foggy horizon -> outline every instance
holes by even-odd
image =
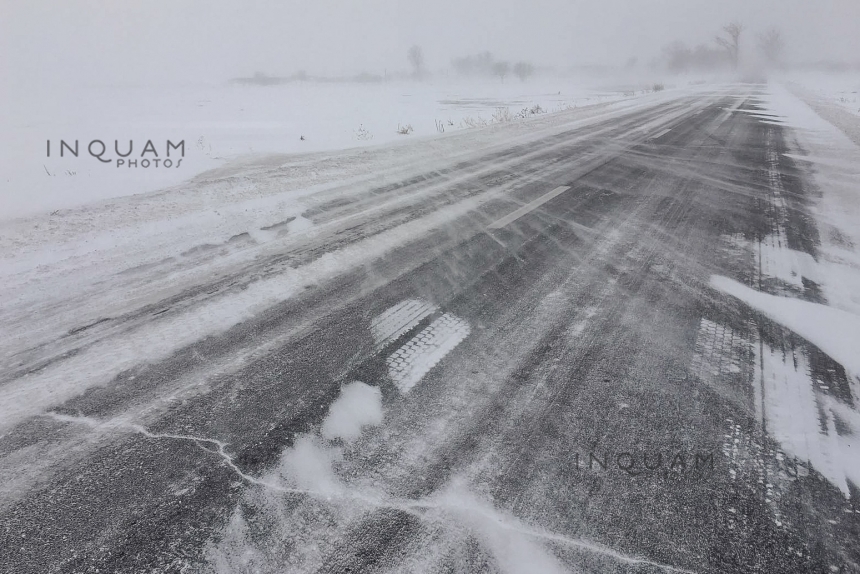
[[[450,69],[453,58],[489,51],[500,60],[523,61],[560,71],[582,66],[622,67],[633,57],[642,68],[657,60],[666,46],[677,40],[692,48],[702,44],[713,47],[723,25],[736,20],[745,26],[741,52],[753,51],[756,35],[776,27],[785,41],[785,62],[799,64],[823,61],[856,64],[860,50],[860,35],[855,34],[860,17],[860,3],[847,0],[731,1],[677,0],[633,3],[626,0],[558,2],[549,0],[458,3],[446,0],[430,4],[375,0],[359,4],[337,5],[329,0],[310,4],[263,2],[241,7],[225,1],[99,3],[78,1],[59,4],[43,0],[24,3],[4,0],[3,51],[10,90],[16,85],[113,84],[163,84],[212,83],[261,72],[272,75],[289,75],[301,70],[316,76],[346,76],[360,73],[389,74],[409,70],[405,52],[413,45],[421,46],[429,73]]]

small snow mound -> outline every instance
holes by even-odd
[[[281,478],[298,488],[311,490],[315,492],[331,496],[341,495],[345,488],[332,469],[334,463],[340,460],[341,454],[340,449],[331,449],[322,444],[319,438],[309,435],[302,435],[295,442],[292,448],[285,450],[281,457],[278,470]]]
[[[287,225],[288,232],[294,233],[304,231],[314,227],[314,223],[309,219],[302,216],[297,216],[294,220],[290,221]]]
[[[252,239],[259,244],[267,243],[277,238],[277,232],[275,232],[270,230],[253,228],[248,230],[248,232]]]
[[[339,397],[331,405],[327,416],[322,425],[321,433],[324,438],[331,440],[338,438],[342,439],[348,443],[353,441],[359,437],[363,427],[382,424],[383,416],[381,393],[379,389],[358,381],[343,386]]]

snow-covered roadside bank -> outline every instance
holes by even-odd
[[[860,485],[860,454],[855,440],[860,431],[860,299],[860,193],[856,185],[860,174],[860,148],[844,133],[860,129],[860,118],[851,117],[847,125],[834,126],[816,113],[819,102],[803,99],[782,85],[771,85],[768,95],[758,101],[764,121],[790,128],[787,157],[813,176],[810,207],[819,233],[811,253],[791,248],[783,223],[792,207],[777,166],[780,162],[774,141],[769,143],[768,153],[770,191],[775,225],[772,233],[749,246],[761,275],[753,289],[725,277],[713,276],[711,286],[737,299],[817,347],[837,363],[830,380],[812,367],[814,360],[807,345],[787,347],[764,339],[751,344],[755,355],[757,411],[768,434],[777,440],[785,453],[811,466],[849,497],[851,483]],[[847,389],[837,392],[834,386],[847,379]]]
[[[154,192],[96,202],[84,206],[14,219],[0,220],[0,275],[6,279],[48,265],[57,267],[64,261],[75,269],[84,257],[94,256],[101,265],[109,252],[122,251],[121,267],[132,267],[170,257],[197,246],[225,243],[237,234],[250,233],[258,242],[265,242],[267,229],[316,205],[346,193],[357,193],[375,186],[422,172],[429,172],[515,144],[535,141],[592,119],[603,119],[629,110],[678,97],[678,93],[663,93],[609,105],[598,105],[489,126],[421,140],[401,140],[394,144],[307,154],[247,156],[200,174],[185,183]]]
[[[481,82],[465,83],[441,78],[431,82],[331,83],[303,82],[274,86],[223,85],[159,89],[136,87],[29,89],[22,85],[10,89],[0,110],[0,126],[4,135],[0,147],[4,161],[0,199],[0,219],[23,216],[161,189],[181,183],[194,175],[242,155],[266,153],[307,153],[376,145],[406,139],[429,137],[492,121],[499,108],[512,115],[535,112],[551,112],[613,101],[642,94],[642,90],[628,87],[595,87],[595,82],[535,77],[533,81]],[[171,166],[166,168],[167,141],[184,143],[180,164],[177,150],[171,150]],[[132,154],[121,162],[102,162],[90,155],[90,151],[104,159],[117,159],[128,151],[131,140]],[[146,141],[152,141],[157,156],[150,152],[141,157]],[[141,159],[148,158],[151,162],[144,168]],[[72,154],[77,140],[77,158]],[[61,149],[61,140],[70,145]]]
[[[268,229],[321,203],[424,172],[430,172],[516,144],[533,141],[630,110],[678,97],[679,93],[665,92],[609,105],[604,104],[473,129],[422,140],[401,140],[394,144],[308,154],[248,156],[198,175],[186,183],[155,192],[91,203],[84,206],[0,222],[0,273],[7,288],[30,280],[49,265],[56,271],[79,269],[83,262],[105,264],[114,272],[176,256],[194,247],[224,244],[238,234],[249,233],[256,242],[266,243]],[[301,220],[292,224],[293,230],[309,223]],[[111,265],[113,253],[122,255]]]
[[[841,108],[855,116],[860,117],[860,72],[848,73],[791,73],[784,78],[792,84],[801,87],[808,92],[806,100],[814,98]]]
[[[264,255],[295,249],[307,241],[325,241],[332,225],[317,225],[303,214],[325,202],[359,194],[381,184],[400,182],[411,174],[431,173],[515,144],[531,142],[678,97],[686,92],[661,93],[622,103],[565,111],[409,143],[298,156],[268,156],[252,158],[199,176],[189,183],[175,188],[4,223],[1,251],[4,306],[0,320],[16,336],[1,343],[0,361],[8,379],[2,390],[3,422],[9,424],[54,405],[141,362],[162,358],[177,348],[227,328],[272,305],[287,300],[306,284],[328,279],[477,207],[484,198],[468,198],[419,219],[238,291],[217,294],[219,300],[153,317],[146,315],[117,329],[103,321],[160,301],[193,286],[212,281]],[[8,375],[83,347],[87,350],[25,378]],[[504,167],[496,162],[442,178],[441,185],[452,186],[461,178]],[[420,197],[394,195],[388,202],[417,201]],[[493,189],[484,194],[503,193],[506,189]],[[419,194],[433,193],[432,185]],[[380,208],[368,205],[364,211]]]

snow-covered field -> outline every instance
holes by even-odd
[[[537,106],[548,113],[642,94],[642,89],[608,81],[602,86],[590,81],[544,78],[525,83],[515,79],[467,83],[441,78],[432,82],[336,83],[303,82],[273,86],[229,84],[175,88],[113,87],[99,88],[9,89],[0,116],[3,191],[0,195],[0,220],[82,205],[86,203],[161,189],[181,182],[238,156],[263,153],[301,153],[369,146],[437,135],[492,121],[499,107],[514,115]],[[104,142],[107,152],[101,158],[114,159],[134,142],[130,160],[140,154],[150,139],[160,159],[166,159],[166,142],[185,141],[183,163],[169,168],[101,162],[86,151],[93,140]],[[65,148],[60,158],[60,139],[71,145],[79,141],[77,158]],[[92,152],[101,156],[101,144],[94,144]],[[156,158],[148,151],[144,158]]]
[[[823,100],[836,104],[860,118],[860,71],[852,73],[796,73],[787,75],[786,80],[802,86]]]

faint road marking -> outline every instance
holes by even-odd
[[[651,139],[656,139],[661,137],[665,135],[673,129],[671,128],[667,128],[652,137]]]
[[[568,186],[559,186],[550,192],[527,204],[506,216],[496,221],[488,226],[489,229],[498,229],[506,226],[512,222],[535,209],[550,200],[571,188]]]

